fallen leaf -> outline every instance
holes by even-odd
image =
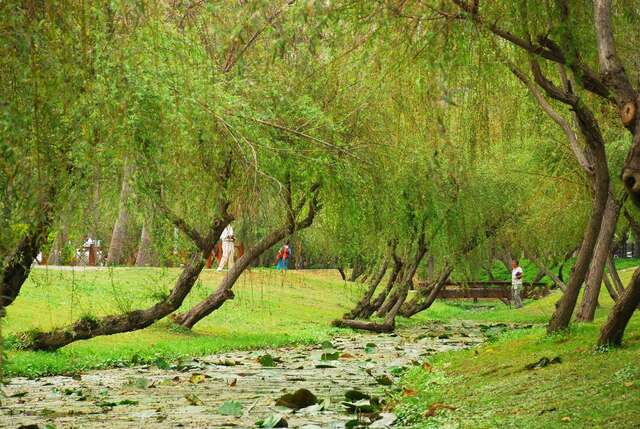
[[[232,401],[225,401],[218,409],[218,413],[222,415],[236,416],[237,417],[243,415],[243,406],[239,401],[235,401],[231,400]]]
[[[343,354],[340,354],[340,358],[345,359],[351,359],[355,358],[355,356],[349,353],[345,352],[341,353]]]
[[[263,420],[256,421],[256,426],[260,428],[281,428],[288,427],[288,423],[284,416],[280,414],[273,414]]]
[[[571,422],[571,417],[567,416],[563,417],[562,417],[561,421],[567,423],[567,422]]]
[[[190,383],[195,384],[199,384],[204,382],[205,380],[205,375],[201,373],[193,373],[190,378],[189,381]]]
[[[428,372],[432,372],[433,368],[433,366],[428,362],[423,362],[422,366],[421,364],[422,369]]]
[[[458,409],[456,407],[442,403],[435,403],[431,405],[430,405],[428,409],[423,415],[425,417],[432,417],[436,415],[437,411],[443,409],[454,410]]]
[[[349,401],[356,401],[364,399],[370,399],[370,395],[355,389],[354,389],[346,391],[345,394],[345,398]]]
[[[299,389],[292,394],[286,394],[282,396],[276,400],[276,406],[283,406],[291,409],[298,410],[318,403],[317,397],[307,389],[301,388],[303,389]]]
[[[393,384],[393,381],[388,375],[384,374],[382,375],[376,376],[375,379],[378,384],[386,386],[389,386]]]
[[[634,383],[633,381],[627,381],[629,382],[625,382],[624,385],[626,387],[631,387],[635,384]]]
[[[325,361],[338,360],[340,356],[340,353],[337,351],[333,352],[326,352],[321,355],[320,359],[321,361]]]
[[[187,394],[185,394],[185,398],[190,404],[191,405],[204,405],[203,401],[195,394],[191,393]]]
[[[403,391],[403,395],[409,397],[414,397],[417,395],[417,391],[408,388],[404,388]]]
[[[235,387],[237,384],[237,378],[232,379],[234,380],[227,381],[227,385],[230,387]]]

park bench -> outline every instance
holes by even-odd
[[[512,287],[510,281],[492,280],[494,281],[468,281],[464,282],[456,281],[448,281],[438,295],[438,298],[445,299],[472,299],[476,301],[479,299],[497,299],[509,305],[512,295]],[[523,287],[522,298],[529,298],[549,295],[549,289],[547,283],[537,282],[524,282]]]

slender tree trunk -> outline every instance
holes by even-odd
[[[215,291],[204,300],[197,304],[187,312],[182,314],[176,314],[173,318],[174,322],[186,328],[191,329],[194,325],[220,307],[228,300],[234,298],[232,288],[237,280],[245,269],[249,267],[259,256],[287,236],[295,231],[300,231],[308,227],[312,224],[317,212],[317,195],[315,190],[308,201],[309,208],[308,213],[305,218],[297,222],[292,216],[288,219],[289,224],[273,231],[255,245],[246,250],[244,254],[238,259],[223,279],[216,291]]]
[[[598,238],[609,193],[609,175],[606,155],[603,142],[592,143],[594,155],[594,196],[591,216],[585,232],[582,244],[571,276],[564,293],[556,304],[556,309],[547,327],[547,333],[553,333],[566,329],[569,325],[576,304],[580,289],[585,279],[594,252],[594,248]],[[593,124],[582,124],[582,128],[588,125],[593,126]],[[589,130],[593,134],[595,131]]]
[[[609,193],[598,239],[594,252],[587,278],[585,290],[580,308],[576,316],[576,320],[583,322],[592,322],[594,319],[602,282],[603,274],[607,259],[610,253],[620,212],[620,202],[614,197],[612,193]]]
[[[611,253],[608,256],[606,264],[613,283],[613,285],[617,293],[620,294],[624,292],[624,288],[623,283],[616,268],[613,256]]]
[[[155,257],[151,237],[149,230],[148,221],[144,220],[143,224],[140,239],[138,250],[136,257],[135,266],[148,266],[155,265]]]
[[[337,266],[336,268],[340,275],[343,281],[346,281],[346,275],[344,269],[345,268],[341,266]]]
[[[386,299],[394,287],[399,277],[402,278],[402,275],[404,264],[400,258],[394,256],[394,266],[386,284],[385,287],[370,304],[361,309],[358,317],[365,319],[369,319],[384,303]]]
[[[57,233],[48,258],[48,265],[62,265],[62,258],[65,246],[68,239],[67,227],[64,223],[61,228]]]
[[[411,317],[416,314],[427,309],[431,306],[445,286],[453,270],[451,267],[447,267],[441,274],[437,281],[429,287],[418,290],[418,291],[414,299],[404,304],[400,310],[400,314],[405,317]]]
[[[175,314],[172,318],[174,322],[186,328],[190,329],[201,320],[222,306],[226,301],[235,297],[232,291],[232,287],[243,272],[261,254],[273,246],[286,237],[290,231],[287,227],[277,229],[264,238],[259,242],[245,251],[244,255],[238,259],[227,273],[216,290],[205,299],[191,308],[188,312],[181,314]]]
[[[618,300],[619,296],[609,277],[607,273],[603,273],[603,282],[610,296],[615,303]]]
[[[355,262],[354,262],[353,266],[349,280],[351,282],[355,282],[364,272],[365,267],[359,258],[356,258]]]
[[[548,277],[564,292],[566,289],[566,284],[557,276],[543,263],[539,260],[531,255],[527,255],[527,258],[531,261]]]
[[[624,292],[619,298],[610,313],[607,321],[601,330],[598,345],[621,346],[625,329],[630,319],[640,303],[640,268],[638,268],[633,275],[631,280]]]
[[[376,275],[371,278],[370,285],[368,289],[363,297],[358,303],[354,309],[344,315],[343,318],[348,319],[354,319],[360,317],[360,316],[364,309],[370,306],[371,302],[370,302],[379,284],[382,280],[387,270],[388,266],[388,260],[389,259],[385,258],[382,263]]]
[[[125,162],[123,173],[119,207],[119,213],[113,229],[107,259],[107,265],[117,265],[122,263],[124,255],[123,252],[127,234],[127,230],[129,222],[129,212],[128,203],[131,192],[130,182],[133,171],[133,167],[129,162]]]

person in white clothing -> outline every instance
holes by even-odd
[[[228,268],[231,269],[233,266],[234,261],[235,245],[235,238],[233,228],[229,223],[223,231],[220,237],[222,244],[222,254],[219,265],[217,269],[218,273],[223,270],[224,266],[228,264]]]
[[[521,296],[523,285],[523,269],[519,266],[519,262],[516,260],[512,260],[512,294],[514,303],[516,308],[520,308],[523,307]]]

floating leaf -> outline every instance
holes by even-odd
[[[326,352],[321,355],[320,360],[323,361],[338,360],[340,356],[340,352],[336,351],[334,352]]]
[[[195,384],[199,384],[204,382],[205,380],[205,375],[201,373],[193,373],[190,378],[189,381],[190,383]]]
[[[269,354],[265,354],[258,357],[258,362],[264,367],[276,367],[276,361],[273,356]]]
[[[393,384],[393,381],[388,375],[384,374],[375,377],[375,380],[378,384],[386,386],[389,386]]]
[[[139,402],[135,400],[126,399],[118,402],[118,405],[138,405],[139,403]]]
[[[237,417],[243,415],[243,406],[239,401],[235,401],[231,400],[232,401],[225,401],[218,409],[219,414],[224,415],[235,416]]]
[[[355,356],[349,353],[345,352],[344,352],[340,354],[340,358],[345,359],[351,359],[355,358]]]
[[[321,364],[316,364],[315,367],[321,369],[332,368],[336,368],[336,366],[334,365],[323,363],[319,363]]]
[[[380,418],[367,427],[374,429],[379,429],[391,427],[395,423],[397,419],[396,415],[392,413],[381,413]]]
[[[316,396],[308,390],[303,388],[296,391],[292,394],[286,394],[282,396],[276,400],[276,405],[286,407],[291,409],[298,410],[318,403],[318,400]]]
[[[25,396],[29,393],[26,391],[21,391],[23,392],[18,392],[9,396],[9,397],[16,398],[20,398]]]
[[[365,346],[365,352],[368,353],[373,353],[375,352],[377,347],[376,344],[372,343],[367,343]]]
[[[288,423],[284,416],[280,414],[273,414],[263,420],[256,421],[256,426],[260,428],[279,428],[288,427]]]
[[[364,399],[370,399],[370,395],[355,389],[354,389],[346,391],[345,393],[345,397],[347,400],[352,402],[357,401]]]
[[[329,341],[323,341],[321,344],[321,348],[324,350],[331,350],[335,349],[334,345]]]
[[[345,401],[340,404],[347,409],[347,411],[354,413],[357,412],[367,413],[374,412],[377,407],[373,404],[371,400],[367,399],[362,399],[362,400],[351,402]]]
[[[187,394],[185,394],[185,398],[190,404],[195,406],[198,405],[204,405],[203,401],[195,394],[191,393]]]

